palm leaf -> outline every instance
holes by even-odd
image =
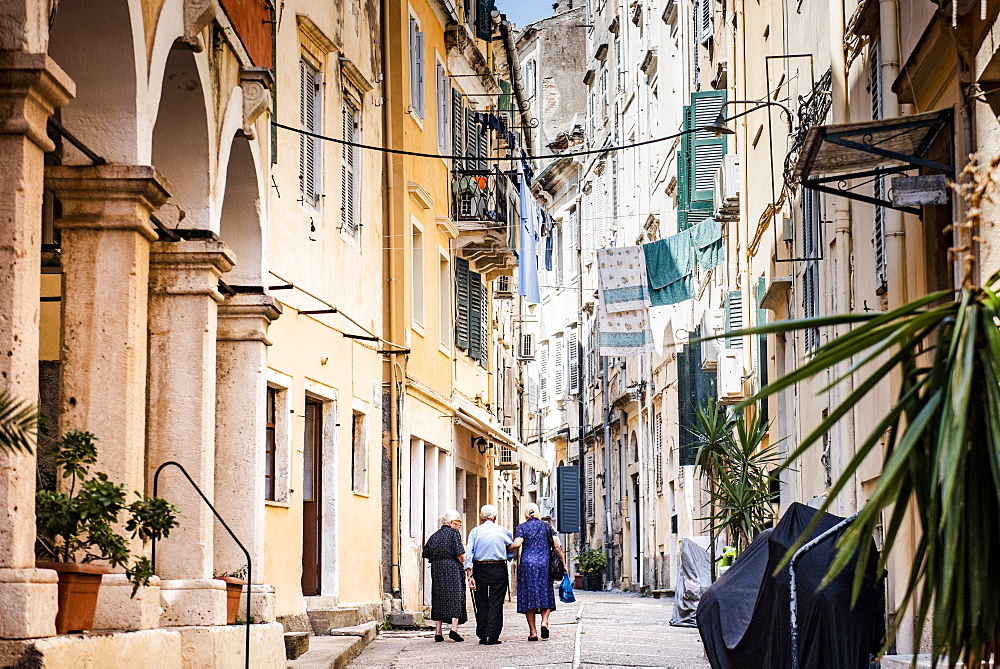
[[[7,391],[0,391],[0,451],[32,453],[35,440],[35,430],[38,420],[38,414],[33,405],[15,397]]]

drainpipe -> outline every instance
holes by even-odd
[[[515,97],[522,120],[524,130],[523,139],[528,155],[534,154],[531,130],[534,126],[524,93],[516,47],[510,29],[510,23],[506,21],[499,22],[499,27],[506,58],[511,76]]]
[[[852,243],[852,227],[850,204],[845,198],[835,197],[833,201],[836,250],[836,307],[839,312],[845,313],[851,311],[853,302],[851,249]],[[832,118],[833,123],[843,123],[849,120],[849,105],[846,87],[846,60],[844,46],[845,24],[843,3],[831,3],[830,7]],[[838,475],[847,459],[847,448],[853,454],[855,438],[855,411],[851,408],[841,420],[841,446],[837,455]],[[844,380],[842,393],[847,396],[854,391],[854,378],[851,374]],[[857,505],[857,486],[853,486],[848,498],[852,511]],[[847,332],[850,326],[838,326],[835,331],[838,336]],[[834,398],[832,391],[827,397]]]
[[[888,304],[890,310],[902,305],[907,301],[905,231],[903,213],[895,209],[885,208],[884,215],[886,242],[886,262],[892,277],[887,277],[888,289]],[[879,0],[880,35],[879,46],[882,61],[881,72],[883,82],[894,82],[900,71],[897,35],[898,31],[897,0]],[[884,118],[892,118],[899,116],[899,105],[897,95],[883,85],[882,105]]]
[[[580,530],[578,538],[578,551],[582,552],[586,548],[587,530],[586,524],[587,496],[585,452],[586,448],[584,438],[586,422],[586,410],[585,399],[587,386],[585,375],[586,368],[584,364],[583,347],[583,269],[581,244],[575,248],[577,276],[577,295],[579,322],[578,320],[577,347],[578,393],[576,398],[578,411],[577,435],[578,443],[578,459],[580,478]],[[583,217],[582,212],[582,199],[578,197],[576,201],[576,221],[577,225],[576,240],[582,240]]]
[[[611,493],[611,483],[609,479],[611,469],[610,456],[611,446],[608,368],[608,360],[607,356],[601,356],[602,364],[602,395],[604,424],[603,429],[604,448],[603,465],[604,474],[603,479],[607,503],[605,508],[604,531],[604,547],[607,559],[609,582],[613,584],[615,580],[613,535],[611,506],[612,502]]]

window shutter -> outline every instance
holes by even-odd
[[[887,264],[885,252],[886,237],[885,222],[885,207],[875,206],[873,213],[873,224],[872,241],[874,249],[875,273],[875,290],[877,295],[883,295],[887,289]],[[882,62],[880,48],[880,41],[877,35],[870,40],[868,51],[869,57],[868,90],[870,94],[872,118],[874,120],[883,118],[883,97]],[[875,198],[886,199],[885,176],[878,176],[873,182],[873,194]]]
[[[701,11],[700,42],[704,44],[713,38],[714,27],[713,22],[713,0],[701,0]]]
[[[421,118],[425,118],[425,100],[424,73],[425,69],[424,52],[424,34],[418,30],[415,35],[416,55],[416,83],[417,87],[416,92],[416,109],[418,114]]]
[[[592,194],[588,193],[583,196],[582,242],[583,262],[585,265],[589,265],[593,262],[594,244],[594,236],[595,222],[593,217]]]
[[[758,342],[758,354],[757,381],[758,389],[765,387],[768,383],[768,368],[767,335],[762,334],[757,336]],[[759,307],[767,291],[766,279],[762,275],[758,280],[756,291],[757,315],[755,326],[759,327],[767,324],[767,310]],[[761,419],[765,424],[768,420],[768,401],[765,399],[759,403]]]
[[[554,396],[557,401],[564,397],[564,382],[565,372],[564,349],[564,340],[562,335],[555,337],[554,348],[554,357],[553,361],[554,369]]]
[[[409,74],[410,104],[415,110],[418,109],[418,85],[419,79],[418,74],[419,70],[418,61],[418,32],[416,19],[412,17],[409,20]]]
[[[491,329],[489,307],[490,303],[488,297],[488,284],[482,279],[480,274],[476,275],[481,278],[479,284],[480,300],[479,304],[480,308],[480,346],[481,354],[480,361],[484,366],[488,363],[489,341],[489,336]]]
[[[452,155],[459,156],[465,155],[464,150],[464,141],[463,141],[465,129],[464,118],[464,107],[461,93],[456,89],[452,89],[452,144],[451,151]],[[459,170],[465,168],[465,163],[460,159],[454,159],[454,169]]]
[[[817,191],[805,189],[802,196],[803,239],[803,258],[815,258],[819,252],[818,236],[820,199]],[[803,265],[802,275],[803,309],[803,317],[808,318],[817,316],[819,312],[819,299],[818,286],[819,268],[816,260],[807,260]],[[819,332],[817,328],[805,329],[805,347],[807,352],[813,351],[818,345],[819,339]]]
[[[569,393],[574,396],[580,392],[580,380],[578,334],[578,328],[574,327],[568,331],[567,340],[568,357],[569,379]]]
[[[691,201],[712,201],[715,177],[726,151],[727,143],[726,136],[716,137],[708,129],[693,133],[692,143],[693,147]],[[726,91],[704,91],[691,93],[692,111],[692,127],[703,127],[713,122],[723,108],[726,98]]]
[[[300,61],[300,127],[309,132],[320,134],[318,102],[320,86],[318,70],[306,61]],[[318,139],[301,134],[300,139],[300,162],[299,166],[300,194],[304,203],[314,206],[318,203]]]
[[[664,470],[662,432],[662,411],[654,412],[654,439],[655,461],[655,472],[656,488],[659,493],[663,488],[663,476]]]
[[[539,355],[540,383],[540,404],[543,408],[548,405],[548,343],[544,343],[540,348]]]
[[[557,530],[561,533],[572,533],[580,531],[580,482],[578,466],[566,465],[557,468]]]
[[[449,103],[448,97],[450,88],[444,66],[437,62],[436,67],[436,87],[435,91],[436,99],[436,116],[438,139],[438,147],[440,152],[444,154],[448,153],[448,125]]]
[[[729,292],[726,299],[726,307],[727,331],[734,331],[743,329],[743,313],[742,308],[743,304],[742,291],[738,290],[734,290]],[[742,336],[731,336],[726,338],[726,347],[736,349],[743,348],[743,340]]]
[[[456,345],[460,350],[468,351],[470,347],[470,312],[469,265],[468,260],[461,258],[455,258],[455,265],[456,323]]]
[[[692,133],[682,134],[679,154],[677,158],[677,197],[678,223],[677,230],[682,231],[691,227],[687,219],[687,213],[690,207],[691,193],[690,163],[691,159]],[[692,110],[690,106],[683,106],[683,131],[690,130]]]
[[[468,338],[469,344],[468,349],[470,357],[476,360],[482,359],[486,353],[483,346],[483,335],[482,330],[484,325],[482,317],[483,286],[480,274],[469,270],[468,275],[468,292],[469,298],[468,321]]]
[[[343,229],[351,235],[356,236],[358,229],[358,200],[356,190],[356,164],[359,154],[358,148],[344,143],[342,150],[342,201],[341,208]],[[358,116],[358,110],[349,102],[345,102],[343,113],[343,140],[350,142],[357,142]]]
[[[595,237],[594,241],[595,249],[600,248],[605,248],[607,245],[605,236],[606,222],[605,192],[604,183],[604,175],[600,175],[595,182],[596,196],[595,214],[595,224],[594,229]]]

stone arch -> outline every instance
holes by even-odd
[[[183,43],[177,42],[169,53],[164,70],[158,110],[152,136],[151,163],[170,183],[171,199],[164,216],[167,225],[189,229],[213,229],[211,188],[212,180],[211,143],[205,82],[194,52]]]
[[[60,0],[50,33],[49,54],[76,84],[76,98],[59,113],[62,123],[96,153],[113,163],[141,164],[140,129],[146,126],[141,117],[143,106],[138,103],[145,93],[145,43],[141,11],[134,2],[123,0]],[[63,163],[68,164],[91,164],[87,157],[67,145],[64,150]]]
[[[236,266],[227,274],[226,281],[235,285],[261,285],[263,269],[262,242],[262,213],[264,205],[259,183],[256,166],[250,142],[241,132],[233,137],[228,159],[220,221],[220,237],[236,254]]]

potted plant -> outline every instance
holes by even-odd
[[[63,479],[68,479],[68,486],[62,490],[39,490],[36,494],[36,551],[38,568],[54,569],[59,575],[56,627],[59,634],[88,629],[92,626],[101,576],[111,567],[124,567],[126,576],[133,586],[132,597],[140,586],[148,585],[153,574],[150,562],[144,555],[134,556],[129,548],[128,537],[139,537],[143,542],[168,536],[169,530],[177,525],[176,508],[161,498],[146,498],[136,492],[137,499],[127,505],[124,486],[113,482],[102,472],[90,473],[89,468],[97,461],[96,437],[89,432],[70,431],[55,446],[55,460]],[[123,525],[128,538],[115,529]]]
[[[243,566],[241,569],[216,575],[215,578],[226,582],[227,598],[227,624],[235,624],[237,620],[241,595],[246,584],[247,567]]]
[[[583,550],[575,559],[577,567],[578,573],[583,576],[583,589],[590,591],[600,590],[602,586],[602,575],[607,566],[606,556],[603,551],[596,549]]]

